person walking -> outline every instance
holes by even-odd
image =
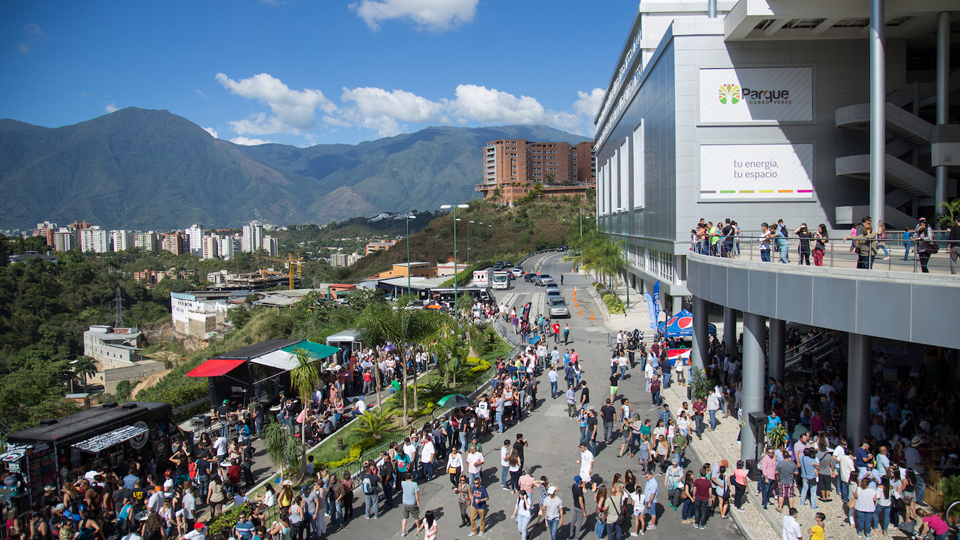
[[[916,243],[916,251],[919,261],[922,273],[930,273],[927,265],[932,253],[933,234],[924,218],[920,218],[920,222],[915,233],[913,234],[913,238]]]
[[[406,472],[401,483],[402,497],[402,508],[401,537],[407,536],[407,519],[412,517],[418,534],[421,528],[419,517],[419,508],[420,504],[419,485],[414,481],[411,472]]]
[[[521,540],[526,540],[528,532],[527,529],[532,517],[530,502],[526,496],[522,493],[518,495],[511,519],[516,521]]]
[[[579,540],[582,526],[585,521],[585,517],[586,513],[585,508],[584,487],[585,485],[582,477],[578,475],[574,477],[572,488],[573,504],[572,512],[573,516],[569,528],[570,533],[569,540]]]
[[[551,540],[557,540],[557,531],[563,524],[563,501],[558,495],[556,486],[551,485],[547,490],[547,497],[543,503],[543,507],[545,515],[546,524],[550,534]]]
[[[464,474],[459,475],[458,483],[455,489],[455,493],[457,494],[461,520],[461,528],[470,524],[470,500],[471,488],[467,476]]]
[[[698,478],[693,483],[693,491],[694,498],[693,502],[694,524],[695,528],[704,529],[707,521],[709,506],[710,494],[712,490],[712,483],[707,477],[707,472],[705,468],[701,467]]]
[[[471,493],[471,512],[470,516],[471,524],[471,532],[467,535],[471,537],[478,534],[482,537],[485,531],[485,521],[487,510],[487,503],[489,496],[486,489],[482,486],[480,477],[476,477],[473,483],[473,487]]]

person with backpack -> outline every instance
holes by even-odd
[[[365,518],[368,519],[378,519],[378,515],[379,497],[381,478],[375,463],[367,461],[364,465],[366,471],[363,476],[361,482],[361,488],[364,495],[365,503]]]

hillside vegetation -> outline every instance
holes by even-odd
[[[487,142],[498,139],[579,142],[587,139],[543,126],[506,126],[482,128],[430,127],[417,132],[353,145],[337,144],[302,148],[286,145],[241,146],[212,137],[198,125],[166,111],[127,108],[75,125],[49,129],[12,120],[0,120],[0,229],[25,229],[45,220],[62,224],[84,220],[109,229],[169,230],[199,223],[220,227],[237,227],[254,219],[279,225],[291,223],[324,223],[380,213],[436,209],[438,200],[458,203],[477,196],[473,186],[481,180],[483,148]]]
[[[586,202],[568,197],[526,201],[511,208],[483,200],[470,201],[469,208],[457,210],[457,240],[458,262],[467,262],[468,243],[470,250],[469,260],[513,260],[529,252],[565,245],[568,233],[579,231],[581,212],[586,226],[593,210],[594,204],[592,196]],[[435,219],[410,238],[410,260],[433,263],[453,261],[453,214],[449,213]],[[348,280],[355,281],[391,269],[393,264],[407,262],[407,240],[401,240],[390,249],[373,253],[360,259],[352,268]]]

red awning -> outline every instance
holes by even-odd
[[[212,377],[224,375],[245,362],[244,360],[236,359],[212,359],[205,362],[186,374],[187,377]]]

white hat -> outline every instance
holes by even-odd
[[[555,494],[557,490],[555,486],[551,485],[548,489],[547,493],[550,495],[551,495]]]

